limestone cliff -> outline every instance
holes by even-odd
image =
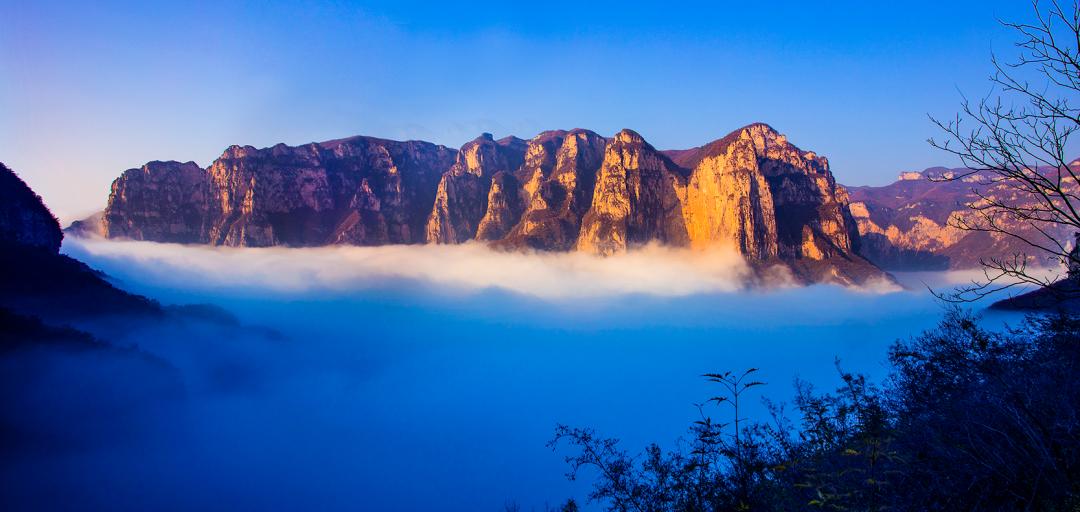
[[[514,215],[508,210],[517,204],[502,195],[507,185],[505,174],[512,172],[522,165],[526,143],[513,136],[495,141],[491,134],[485,133],[461,148],[452,167],[440,179],[431,211],[426,224],[425,240],[431,243],[460,243],[476,238],[487,209],[494,175],[503,174],[498,180],[498,189],[494,191],[498,211],[489,222],[484,232],[490,236],[490,231],[511,220],[505,217]]]
[[[601,166],[608,140],[591,131],[576,129],[569,131],[550,131],[542,133],[529,142],[524,165],[516,174],[515,181],[521,185],[518,194],[524,205],[520,218],[499,245],[509,248],[529,248],[545,250],[571,250],[577,245],[582,219],[592,203],[597,172]]]
[[[449,167],[455,154],[451,149],[424,142],[399,142],[367,137],[357,137],[292,147],[281,144],[261,150],[250,146],[231,146],[205,171],[193,163],[152,162],[139,169],[128,170],[114,182],[108,205],[102,218],[105,236],[145,240],[239,246],[313,246],[340,243],[363,245],[423,242],[425,221],[435,194],[435,188],[442,171]]]
[[[684,214],[691,245],[701,247],[717,243],[731,244],[748,257],[758,259],[769,259],[779,256],[778,232],[773,195],[759,164],[759,146],[749,131],[745,130],[712,143],[694,154],[691,161],[687,154],[678,155],[685,166],[692,169]]]
[[[193,163],[153,162],[125,173],[116,182],[101,223],[106,236],[162,241],[241,246],[295,246],[486,242],[503,249],[576,250],[607,255],[650,243],[699,248],[722,246],[736,250],[757,267],[786,265],[800,281],[860,282],[883,274],[857,254],[858,238],[845,190],[836,184],[825,158],[798,148],[766,124],[752,124],[704,146],[687,150],[659,151],[630,129],[607,138],[585,129],[546,131],[529,140],[482,135],[456,151],[424,142],[399,142],[363,137],[292,147],[281,144],[270,148],[232,146],[205,171]]]
[[[502,171],[493,175],[487,195],[486,210],[479,222],[475,238],[479,240],[490,241],[497,241],[505,237],[518,221],[524,208],[524,201],[522,197],[520,183],[512,172]]]
[[[167,240],[180,243],[208,243],[207,224],[210,219],[211,205],[210,184],[206,172],[192,161],[187,163],[152,161],[139,168],[127,170],[113,182],[107,207],[101,217],[102,227],[101,231],[106,237],[145,240]]]
[[[210,167],[211,189],[220,202],[220,212],[210,228],[210,243],[253,246],[281,245],[300,246],[332,244],[378,245],[392,243],[414,243],[423,241],[426,215],[434,199],[434,189],[442,170],[449,166],[454,153],[447,148],[424,142],[399,142],[367,137],[352,138],[290,148],[282,144],[266,149],[232,146]]]
[[[577,244],[578,250],[604,254],[624,251],[629,247],[655,241],[676,246],[687,245],[688,237],[682,211],[682,204],[686,191],[686,177],[683,170],[674,164],[669,158],[653,148],[638,134],[630,130],[621,130],[606,146],[602,166],[597,176],[591,207],[583,218]]]
[[[779,260],[788,264],[800,278],[810,281],[826,280],[861,281],[877,272],[857,254],[858,240],[855,223],[848,210],[847,191],[835,182],[826,159],[812,152],[801,150],[768,125],[758,123],[747,126],[705,146],[688,150],[666,152],[675,162],[691,170],[683,210],[690,245],[697,247],[724,244],[735,247],[751,261]]]

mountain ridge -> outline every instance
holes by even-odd
[[[1026,255],[1029,266],[1056,266],[1058,262],[1048,260],[1019,239],[998,233],[974,232],[955,227],[957,222],[974,213],[967,205],[981,200],[980,195],[1005,199],[1011,204],[1022,204],[1030,200],[1020,196],[1008,185],[995,180],[993,174],[967,169],[936,166],[920,171],[901,172],[895,182],[881,186],[848,187],[851,198],[849,207],[856,221],[863,244],[862,254],[886,270],[904,271],[962,269],[978,268],[983,258],[1008,258],[1021,254]],[[1042,235],[1028,223],[1003,217],[996,221],[1012,232],[1037,241]],[[1058,240],[1070,241],[1074,234],[1064,227],[1047,224],[1039,227]],[[1069,177],[1067,185],[1075,191],[1080,191]],[[1075,167],[1080,165],[1078,159],[1069,164]]]
[[[102,235],[111,238],[251,247],[485,242],[501,250],[583,251],[607,256],[653,242],[679,247],[701,248],[723,245],[732,247],[753,264],[787,265],[801,282],[834,281],[850,285],[888,276],[858,254],[857,224],[848,211],[846,190],[835,182],[825,158],[792,145],[786,137],[765,123],[752,123],[701,146],[684,150],[658,150],[630,128],[607,137],[585,129],[543,131],[529,140],[508,136],[497,140],[488,132],[454,150],[424,141],[395,141],[375,137],[357,136],[295,146],[230,146],[205,170],[190,162],[152,162],[124,172],[114,183],[99,225]]]

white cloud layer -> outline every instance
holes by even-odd
[[[672,297],[706,293],[731,292],[743,289],[751,270],[734,250],[712,249],[707,251],[679,249],[652,245],[620,255],[600,257],[582,253],[510,252],[494,251],[480,244],[364,247],[338,246],[318,248],[231,248],[68,237],[65,241],[65,252],[92,262],[106,260],[123,266],[125,270],[151,276],[161,286],[176,285],[183,288],[202,287],[217,289],[257,289],[289,294],[316,292],[343,292],[384,287],[389,281],[412,280],[455,291],[474,292],[493,288],[545,299],[582,298],[637,294]]]

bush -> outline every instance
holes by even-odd
[[[1080,321],[1065,314],[1028,318],[1021,327],[997,333],[983,329],[971,314],[954,310],[935,328],[909,341],[896,343],[890,351],[891,375],[879,388],[862,376],[840,371],[841,385],[832,393],[819,394],[803,382],[798,384],[794,405],[798,425],[786,416],[783,407],[770,404],[771,422],[747,422],[738,416],[742,390],[761,384],[752,380],[753,370],[740,374],[710,374],[705,377],[721,385],[724,393],[710,401],[731,407],[734,417],[729,423],[717,422],[706,414],[690,428],[690,442],[683,448],[668,452],[653,444],[635,457],[622,450],[615,439],[601,437],[591,430],[559,426],[552,447],[571,447],[569,478],[577,478],[583,468],[592,468],[595,481],[590,498],[612,511],[842,510],[1077,510],[1080,505],[1080,379]]]

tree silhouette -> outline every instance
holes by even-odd
[[[931,119],[945,134],[943,140],[929,139],[931,145],[957,156],[970,171],[934,178],[941,181],[962,180],[976,174],[987,179],[972,186],[977,200],[967,205],[967,215],[953,215],[948,224],[960,229],[1019,240],[1031,251],[982,258],[983,278],[941,297],[956,301],[972,301],[1022,283],[1047,288],[1064,277],[1058,274],[1045,275],[1028,266],[1039,261],[1074,267],[1080,264],[1080,256],[1073,249],[1070,236],[1062,236],[1061,232],[1080,231],[1080,166],[1071,166],[1066,153],[1069,140],[1080,126],[1080,3],[1062,4],[1054,0],[1046,9],[1038,1],[1032,2],[1035,20],[1029,23],[1001,22],[1019,37],[1015,45],[1020,55],[1008,63],[992,57],[994,72],[990,78],[994,88],[988,96],[974,102],[964,97],[961,112],[952,120]]]

